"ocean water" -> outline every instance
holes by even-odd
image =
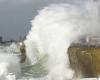
[[[48,71],[47,78],[47,80],[74,80],[76,76],[74,75],[77,74],[70,66],[69,58],[68,53],[68,49],[72,42],[73,43],[78,42],[82,37],[93,36],[99,36],[100,32],[100,28],[99,17],[98,7],[97,2],[92,1],[88,2],[82,6],[80,7],[76,5],[66,4],[67,3],[57,4],[52,4],[46,7],[39,11],[38,10],[38,15],[31,21],[32,27],[27,36],[25,42],[24,40],[26,47],[26,52],[27,56],[30,61],[31,64],[36,64],[40,58],[46,55],[48,57],[47,61],[47,65],[46,67]],[[82,76],[82,74],[78,74],[81,76]],[[79,78],[81,77],[76,77]]]
[[[12,43],[9,45],[0,45],[0,56],[2,56],[0,60],[0,80],[46,80],[46,76],[48,72],[46,68],[45,67],[47,60],[47,56],[42,57],[36,64],[32,65],[26,61],[25,63],[21,64],[20,64],[18,60],[20,60],[20,54],[19,47],[17,43]],[[20,74],[21,75],[17,75],[12,72],[13,71],[9,72],[7,72],[9,71],[5,68],[11,69],[9,68],[8,67],[7,65],[6,67],[6,62],[9,66],[9,63],[12,71],[13,68],[15,71],[15,72],[19,70],[21,70],[16,74]],[[5,75],[2,75],[1,71],[2,72],[5,71]],[[15,66],[13,67],[12,67],[14,63]],[[19,67],[14,67],[17,66],[18,66],[19,64]],[[13,64],[12,62],[13,60],[14,62]]]
[[[20,63],[20,47],[19,43],[11,43],[3,45],[3,43],[0,47],[0,80],[76,80],[74,77],[76,73],[75,72],[70,66],[69,58],[67,52],[68,54],[68,49],[71,43],[76,42],[77,42],[83,37],[92,36],[90,35],[96,36],[100,35],[100,30],[99,15],[97,2],[92,0],[89,2],[80,7],[78,6],[65,3],[59,4],[52,4],[46,7],[39,11],[37,16],[31,21],[32,25],[32,27],[27,36],[26,35],[26,40],[24,41],[26,52],[27,59],[26,60],[24,63]]]
[[[17,59],[18,61],[20,59],[19,55],[20,55],[18,43],[12,43],[8,46],[9,45],[0,45],[0,57],[1,55],[4,59],[4,60],[0,59],[0,76],[0,80],[48,80],[48,71],[46,65],[47,67],[47,58],[49,57],[45,56],[43,57],[39,60],[33,65],[32,65],[26,61],[26,62],[22,64],[16,63],[17,61],[18,63]],[[1,75],[1,69],[6,69],[4,71],[8,71],[6,70],[7,67],[4,68],[3,64],[1,64],[1,62],[2,62],[5,60],[5,62],[8,62],[11,66],[13,65],[11,64],[16,64],[15,65],[14,67],[11,67],[12,68],[10,69],[15,69],[15,73],[17,70],[21,70],[17,73],[19,74],[21,75],[17,75],[11,72],[7,72],[6,76],[5,74],[3,78]],[[100,80],[96,78],[81,78],[83,79],[79,79],[82,80]],[[10,62],[9,62],[11,60],[15,60],[16,62],[14,62],[14,63],[10,64]],[[17,67],[15,67],[17,65],[21,66],[19,67],[15,68]],[[16,56],[19,58],[13,58],[11,57],[15,57]],[[6,59],[4,58],[4,56],[5,54],[6,56],[5,55]],[[11,58],[9,61],[7,59],[8,59]],[[18,69],[16,68],[20,68]]]

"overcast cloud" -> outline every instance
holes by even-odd
[[[0,0],[0,35],[3,36],[4,40],[9,40],[13,39],[18,40],[19,38],[27,35],[29,30],[30,30],[31,26],[30,23],[30,19],[31,21],[36,14],[37,16],[37,10],[39,10],[43,8],[43,7],[49,5],[47,4],[56,3],[66,3],[64,2],[68,3],[80,5],[81,3],[81,5],[87,0]]]

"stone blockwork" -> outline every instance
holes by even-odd
[[[88,45],[74,44],[75,45],[71,45],[68,50],[69,58],[71,67],[74,69],[77,74],[75,75],[78,76],[81,72],[83,76],[84,77],[89,78],[93,77],[91,78],[95,77],[99,77],[100,73],[100,46],[95,46],[89,45],[88,47]]]

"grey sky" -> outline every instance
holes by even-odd
[[[78,4],[82,4],[84,0],[0,0],[0,35],[4,37],[4,40],[19,39],[19,37],[22,37],[27,35],[29,30],[30,30],[31,26],[30,23],[30,19],[31,21],[36,14],[37,16],[37,10],[39,10],[43,8],[43,7],[49,5],[47,4],[56,3],[66,3],[64,2]]]

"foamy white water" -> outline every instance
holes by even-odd
[[[50,5],[39,11],[38,15],[31,21],[32,23],[32,27],[25,41],[26,48],[28,60],[29,60],[31,64],[29,65],[25,63],[24,65],[19,63],[19,59],[16,54],[15,56],[14,54],[16,51],[19,52],[18,47],[17,45],[13,43],[12,45],[5,47],[4,45],[3,49],[5,50],[0,50],[0,80],[73,80],[71,79],[76,80],[72,77],[76,74],[70,67],[69,62],[69,58],[67,52],[68,47],[69,47],[72,42],[77,42],[82,36],[99,35],[100,28],[98,12],[98,7],[96,2],[90,2],[86,4],[85,4],[81,7],[75,5],[67,4],[54,4]],[[98,80],[95,78],[86,78],[84,79],[80,79],[83,80]],[[20,78],[19,79],[16,77],[20,76]],[[21,69],[20,67],[21,65]]]
[[[89,3],[85,5],[81,8],[78,7],[78,6],[67,4],[56,4],[50,5],[42,10],[40,10],[38,15],[31,21],[32,23],[32,27],[29,33],[25,42],[26,46],[27,55],[32,64],[36,63],[38,60],[39,56],[43,57],[41,56],[47,55],[48,57],[48,73],[48,79],[46,80],[59,80],[72,79],[75,73],[74,74],[74,70],[71,69],[69,64],[69,60],[67,52],[67,50],[71,43],[74,42],[78,41],[80,37],[85,36],[94,35],[98,35],[100,34],[99,29],[100,31],[100,27],[98,15],[98,9],[96,3],[92,2],[89,2]]]
[[[16,55],[12,54],[7,53],[9,54],[1,53],[0,54],[0,80],[10,80],[12,79],[8,79],[7,76],[11,73],[17,77],[20,76],[21,72],[20,67],[19,59],[20,58],[16,57]],[[16,79],[16,78],[15,77],[15,79]]]

